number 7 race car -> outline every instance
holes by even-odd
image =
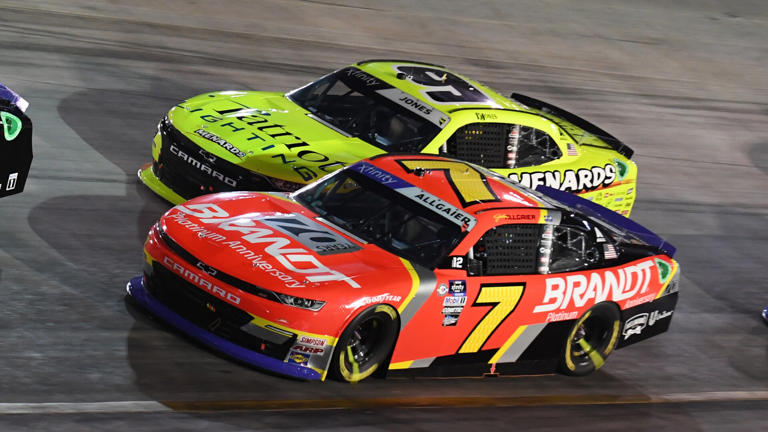
[[[580,376],[601,367],[610,352],[668,330],[677,300],[679,271],[672,246],[641,226],[605,208],[568,193],[544,187],[541,194],[476,165],[427,155],[409,156],[381,156],[352,165],[294,193],[229,192],[199,197],[169,210],[151,230],[145,245],[145,274],[129,281],[128,292],[143,308],[201,342],[242,361],[283,374],[310,379],[324,379],[327,375],[356,382],[378,371],[410,375],[463,375],[537,373],[559,371]]]
[[[174,107],[160,123],[152,147],[153,162],[139,169],[139,178],[156,193],[175,204],[206,193],[239,190],[270,191],[292,191],[328,173],[361,159],[384,153],[422,153],[448,156],[479,164],[530,187],[543,185],[577,194],[628,216],[635,199],[637,168],[631,160],[632,150],[598,127],[562,109],[527,96],[516,94],[506,98],[480,83],[460,76],[437,65],[407,61],[369,60],[339,70],[289,93],[230,91],[208,93],[191,98]]]

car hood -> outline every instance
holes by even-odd
[[[203,196],[173,208],[164,215],[160,223],[163,230],[177,247],[204,263],[202,269],[206,266],[250,284],[282,293],[326,299],[330,290],[337,293],[339,301],[347,302],[367,296],[390,294],[404,296],[411,287],[410,264],[374,245],[362,242],[340,231],[282,194],[250,192],[231,192]],[[387,272],[387,282],[382,284],[381,272]]]
[[[347,136],[313,118],[311,114],[280,93],[247,91],[227,91],[204,94],[194,97],[172,108],[168,115],[173,126],[206,151],[218,157],[264,175],[298,183],[306,183],[355,161],[381,153],[380,149],[357,138]]]

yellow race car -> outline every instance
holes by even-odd
[[[139,178],[154,191],[174,204],[207,193],[237,190],[292,191],[326,174],[362,159],[385,153],[423,153],[452,157],[481,165],[532,188],[542,185],[577,194],[627,216],[635,200],[637,167],[630,159],[633,151],[608,133],[575,115],[534,98],[514,93],[508,98],[477,82],[450,71],[443,66],[404,60],[367,60],[343,68],[291,92],[226,91],[201,94],[174,106],[160,123],[152,147],[153,161],[139,169]]]

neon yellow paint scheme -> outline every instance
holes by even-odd
[[[292,190],[358,160],[384,153],[387,149],[369,138],[352,136],[294,102],[292,97],[298,90],[286,94],[258,91],[227,91],[208,93],[193,97],[172,108],[159,127],[152,146],[153,163],[141,168],[138,176],[148,187],[170,202],[177,203],[203,193],[241,189]],[[432,123],[437,133],[419,149],[423,153],[457,156],[446,152],[446,144],[467,125],[477,128],[476,134],[483,134],[483,123],[514,125],[545,132],[557,147],[554,158],[536,165],[512,168],[488,166],[500,174],[529,186],[545,185],[572,192],[628,216],[635,201],[637,166],[607,141],[585,130],[546,108],[538,109],[508,98],[477,82],[437,66],[407,61],[365,61],[341,70],[385,87],[388,100]],[[459,83],[465,87],[458,92],[450,85],[424,85],[401,71],[419,71],[418,67],[438,83]],[[169,163],[175,164],[173,178],[184,178],[196,187],[182,190],[170,184],[161,171],[170,169]],[[471,92],[483,100],[442,100],[438,90],[450,97],[454,93]],[[173,139],[184,139],[187,147],[173,144]],[[239,176],[229,174],[236,168]]]

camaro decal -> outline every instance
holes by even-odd
[[[539,185],[543,185],[564,191],[570,192],[589,191],[597,188],[611,185],[616,179],[616,167],[612,164],[607,164],[604,166],[595,166],[589,169],[583,169],[573,170],[569,169],[562,171],[551,171],[516,173],[507,174],[509,179],[534,189]]]
[[[205,163],[201,162],[190,155],[188,155],[182,150],[171,144],[168,150],[175,156],[186,162],[193,167],[226,184],[232,187],[237,187],[237,180],[231,178],[226,176],[209,166]]]

